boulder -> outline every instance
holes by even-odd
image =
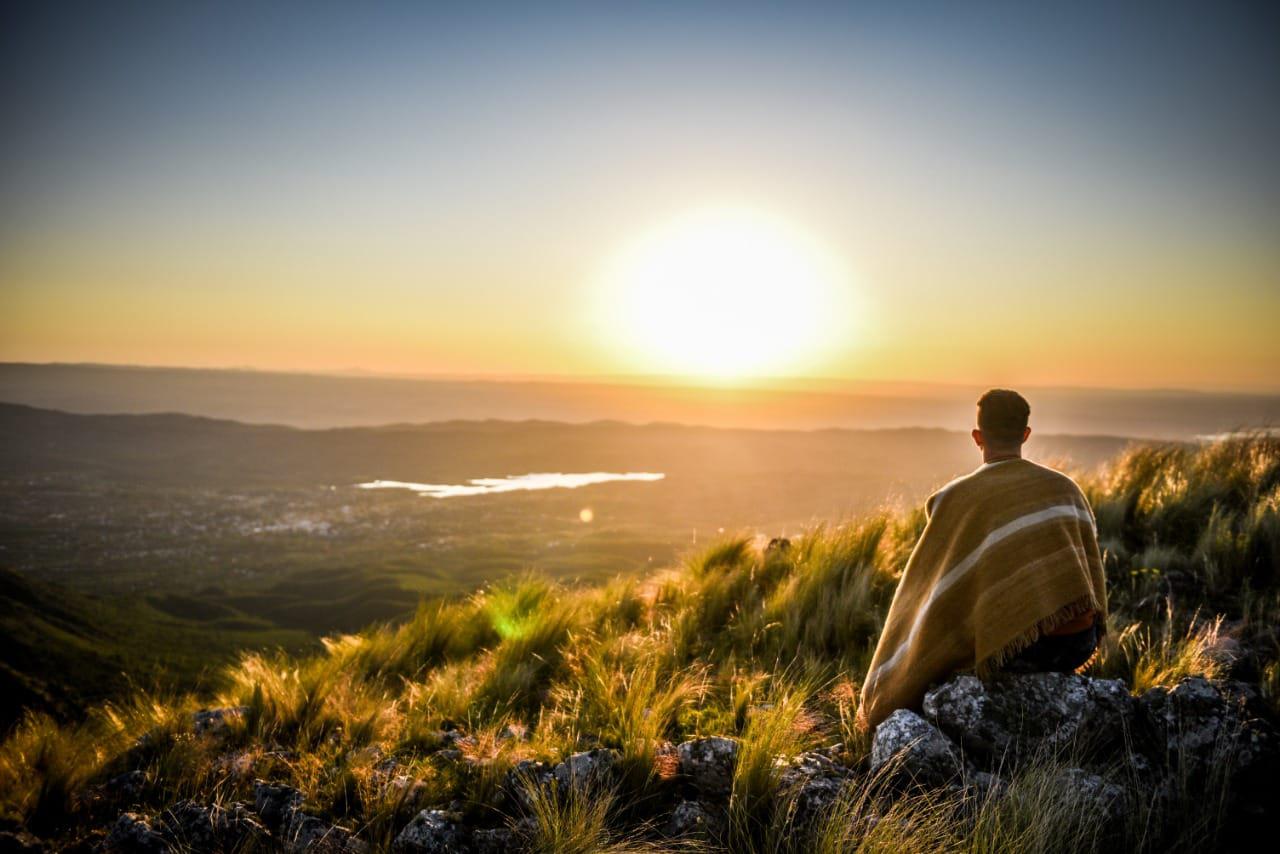
[[[354,836],[350,830],[305,813],[300,810],[295,810],[284,834],[284,850],[289,854],[367,854],[368,845]]]
[[[95,849],[96,854],[169,854],[176,850],[151,824],[145,817],[138,813],[126,812],[119,815],[106,837]]]
[[[140,770],[131,770],[115,776],[103,783],[100,789],[100,794],[109,801],[122,805],[138,803],[148,784],[147,774]]]
[[[547,789],[553,784],[554,776],[552,768],[547,763],[536,760],[521,760],[514,765],[507,775],[502,790],[503,796],[513,801],[524,812],[529,812],[533,807],[532,798],[534,792]]]
[[[38,838],[27,832],[0,831],[0,854],[43,854],[47,850],[43,842]]]
[[[288,828],[294,814],[302,805],[304,798],[301,792],[292,787],[267,783],[263,781],[255,781],[254,790],[254,809],[266,827],[273,833],[279,834]]]
[[[693,800],[686,800],[677,804],[665,826],[666,835],[673,838],[722,839],[727,834],[728,818],[724,807]]]
[[[1083,813],[1097,817],[1099,824],[1104,830],[1113,828],[1123,821],[1127,811],[1127,794],[1124,788],[1084,769],[1072,767],[1060,770],[1053,779],[1054,789]]]
[[[244,706],[207,709],[202,709],[193,713],[193,726],[197,735],[218,735],[224,732],[231,721],[238,720],[248,713],[250,707]]]
[[[955,783],[964,775],[966,767],[958,749],[940,730],[910,709],[898,709],[878,725],[874,733],[869,767],[873,774],[883,774],[892,785],[902,787],[912,785],[926,787],[940,787]]]
[[[790,819],[797,825],[807,825],[824,813],[838,797],[851,770],[837,763],[825,752],[811,751],[781,762],[783,768],[780,778],[780,790],[787,799],[792,814]]]
[[[472,834],[472,843],[475,854],[509,854],[516,849],[516,834],[509,828],[489,828],[473,829]]]
[[[712,797],[725,797],[730,793],[737,759],[738,743],[732,739],[720,737],[709,737],[683,742],[677,746],[680,773],[689,781],[699,793]]]
[[[160,818],[167,836],[185,850],[207,851],[220,850],[243,850],[268,839],[268,830],[244,804],[236,803],[226,807],[217,805],[205,806],[186,799],[166,809]]]
[[[1069,747],[1101,756],[1112,754],[1124,744],[1135,723],[1136,704],[1121,681],[1092,679],[1073,674],[1033,673],[1029,674],[1002,674],[986,683],[971,675],[961,675],[927,693],[922,704],[924,716],[964,749],[965,755],[989,770],[1015,764],[1034,754],[1050,752]]]
[[[395,837],[392,846],[392,854],[461,854],[474,851],[473,834],[452,815],[440,810],[423,810]]]
[[[560,788],[581,787],[604,782],[619,758],[617,752],[607,749],[594,749],[572,754],[564,761],[556,765],[553,771],[553,776]]]

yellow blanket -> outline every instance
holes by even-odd
[[[908,561],[895,594],[864,685],[859,715],[864,723],[873,727],[898,708],[917,708],[931,683],[971,667],[982,677],[1046,632],[1092,608],[1105,621],[1106,592],[1093,512],[1077,484],[1067,476],[1027,460],[1015,459],[987,464],[935,492],[926,503],[927,524]]]

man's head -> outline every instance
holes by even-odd
[[[981,396],[977,403],[977,427],[972,432],[973,440],[983,452],[985,460],[995,456],[1020,454],[1020,448],[1030,435],[1028,424],[1030,408],[1028,402],[1017,392],[1006,389],[991,389]]]

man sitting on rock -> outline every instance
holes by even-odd
[[[1069,476],[1021,458],[1021,447],[1030,435],[1028,402],[1014,390],[994,389],[985,393],[977,403],[977,427],[971,433],[985,460],[977,470],[948,484],[929,497],[925,506],[927,524],[904,569],[864,684],[859,717],[872,728],[898,708],[917,709],[928,687],[958,671],[972,669],[982,678],[996,670],[1070,672],[1088,663],[1105,628],[1106,592],[1093,512],[1078,485]]]

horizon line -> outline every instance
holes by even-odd
[[[431,382],[472,382],[476,383],[610,385],[658,388],[739,391],[783,391],[797,393],[850,393],[861,387],[908,387],[959,390],[994,387],[999,384],[918,379],[862,378],[830,376],[766,376],[745,380],[738,378],[720,381],[709,378],[669,374],[577,374],[478,372],[392,372],[357,367],[326,369],[295,369],[246,365],[189,365],[84,361],[50,361],[0,360],[0,367],[83,368],[253,374],[344,379],[362,379]],[[1042,391],[1081,391],[1110,393],[1280,397],[1280,386],[1269,387],[1240,385],[1209,389],[1190,386],[1125,386],[1019,383],[1017,387]]]

